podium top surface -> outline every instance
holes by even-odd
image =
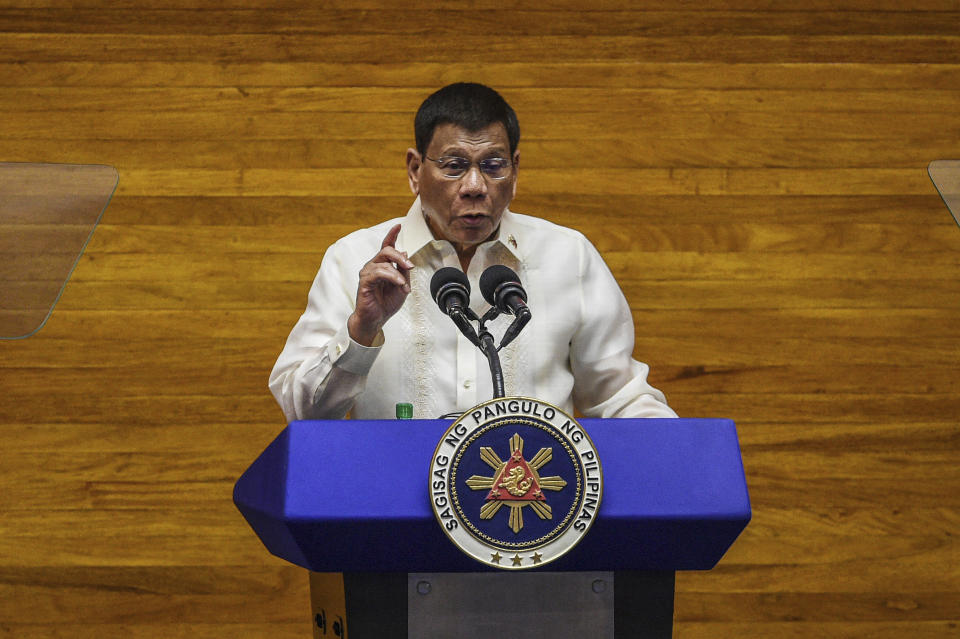
[[[453,546],[436,521],[430,505],[428,483],[431,460],[438,442],[451,423],[446,420],[341,421],[293,421],[237,481],[234,496],[237,506],[271,552],[301,566],[318,571],[445,571],[478,570],[480,566]],[[602,464],[605,488],[597,518],[586,538],[567,555],[545,568],[554,570],[705,569],[713,566],[748,523],[751,511],[734,423],[723,419],[581,419],[580,423],[594,442]]]

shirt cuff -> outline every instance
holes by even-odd
[[[381,330],[370,347],[359,344],[350,337],[347,327],[343,326],[328,344],[328,355],[330,360],[336,367],[359,376],[366,376],[378,355],[384,342],[384,337]]]

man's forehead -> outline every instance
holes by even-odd
[[[434,130],[433,136],[427,148],[444,153],[450,150],[479,151],[494,149],[501,150],[505,152],[509,149],[509,140],[505,126],[498,121],[478,130],[469,130],[451,123],[444,123],[437,126]]]

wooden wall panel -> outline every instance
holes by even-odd
[[[327,0],[310,6],[294,0],[10,0],[0,10],[0,160],[113,164],[120,172],[120,186],[48,325],[27,341],[0,341],[0,637],[303,637],[309,634],[306,575],[265,552],[231,504],[232,482],[284,425],[265,382],[327,245],[346,231],[404,213],[410,201],[402,166],[415,108],[430,91],[452,80],[476,80],[498,87],[519,112],[523,131],[520,189],[514,208],[582,230],[600,247],[630,300],[637,329],[637,356],[652,365],[652,378],[684,416],[728,416],[737,420],[755,513],[753,522],[715,571],[678,575],[675,637],[686,639],[737,637],[943,637],[955,635],[960,614],[960,450],[958,372],[960,345],[960,234],[924,171],[931,159],[960,158],[960,4],[951,0],[810,0],[800,7],[770,0],[597,0],[551,0],[508,8],[497,1],[414,0],[403,11],[381,0]],[[0,238],[0,316],[21,293],[12,265],[33,255],[32,244]]]

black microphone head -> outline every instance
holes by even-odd
[[[506,303],[508,296],[517,295],[526,303],[527,296],[516,273],[508,267],[503,265],[494,265],[487,268],[481,275],[479,284],[483,296],[487,303],[498,308],[505,313],[512,313]]]
[[[471,286],[465,273],[454,267],[444,267],[435,272],[431,280],[430,289],[431,296],[439,306],[444,313],[448,313],[447,298],[451,295],[457,295],[462,306],[468,306]]]

